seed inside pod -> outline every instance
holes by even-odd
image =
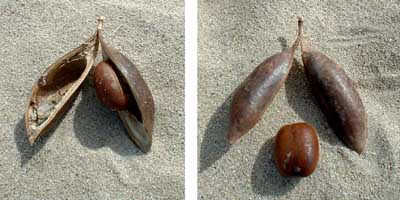
[[[101,32],[99,32],[99,39],[102,47],[103,63],[101,63],[95,71],[95,85],[100,88],[97,90],[97,94],[101,101],[109,107],[118,109],[117,112],[126,129],[128,134],[133,141],[142,151],[146,153],[150,151],[152,142],[152,137],[155,115],[155,109],[153,97],[147,84],[141,75],[138,69],[125,55],[113,48],[105,42]],[[104,89],[111,89],[110,91],[104,92]]]
[[[318,139],[315,128],[311,125],[306,123],[296,123],[292,124],[289,124],[282,127],[277,134],[275,139],[274,156],[275,163],[278,170],[281,175],[291,177],[296,176],[300,176],[304,177],[312,174],[316,168],[318,162],[319,156],[319,146]]]
[[[101,102],[109,108],[113,110],[123,110],[128,108],[129,104],[129,93],[125,83],[122,82],[122,79],[119,78],[117,74],[113,68],[112,63],[107,61],[103,61],[95,67],[93,76],[97,95]]]

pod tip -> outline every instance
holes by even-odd
[[[227,135],[227,139],[230,145],[234,144],[240,137],[240,133],[236,130],[233,128],[231,128],[228,133]]]
[[[358,154],[362,154],[362,153],[364,150],[366,141],[365,140],[361,140],[356,142],[355,142],[350,145],[349,145],[351,149],[352,149],[358,153]]]
[[[150,145],[142,146],[137,145],[139,146],[139,147],[142,151],[142,152],[146,154],[150,152],[151,148],[151,143]]]
[[[238,138],[232,137],[228,137],[228,141],[229,145],[234,145],[232,144],[236,143],[237,139]]]
[[[32,145],[35,143],[35,142],[37,138],[38,137],[30,136],[29,135],[28,140],[31,146]]]

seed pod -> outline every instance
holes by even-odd
[[[305,39],[301,40],[302,58],[306,75],[312,89],[312,92],[316,99],[320,107],[337,136],[349,147],[359,153],[360,153],[364,150],[367,138],[367,116],[362,101],[351,80],[346,74],[342,67],[334,61],[318,51],[309,48]]]
[[[308,176],[312,174],[316,168],[318,162],[319,156],[319,146],[318,137],[315,129],[312,125],[305,123],[294,123],[283,126],[278,132],[275,139],[274,154],[274,158],[276,166],[279,172],[283,176],[304,176],[302,177]]]
[[[150,150],[152,142],[152,134],[153,130],[155,109],[152,95],[146,83],[135,65],[126,57],[121,53],[116,50],[105,43],[101,31],[99,35],[100,42],[102,47],[103,61],[109,63],[109,65],[115,73],[119,81],[113,81],[108,83],[114,83],[118,82],[119,86],[115,88],[107,86],[114,91],[107,94],[101,94],[97,89],[97,96],[105,99],[120,98],[111,96],[113,94],[121,93],[120,88],[124,90],[123,92],[129,100],[129,104],[127,109],[117,110],[118,114],[131,138],[135,143],[143,152],[147,152]]]
[[[98,51],[98,34],[102,27],[103,21],[100,17],[97,31],[95,33],[92,37],[75,49],[65,55],[49,66],[34,85],[32,89],[31,95],[27,104],[25,115],[25,124],[28,138],[31,144],[38,140],[39,137],[46,133],[49,129],[53,127],[56,123],[67,111],[77,95],[81,85],[89,73],[92,67]]]
[[[234,92],[230,112],[230,128],[228,134],[228,139],[231,144],[235,143],[236,141],[254,127],[271,103],[286,79],[291,68],[294,55],[294,53],[299,44],[301,36],[302,20],[299,18],[298,25],[298,33],[297,38],[293,45],[289,48],[268,58],[257,67],[253,71],[238,87]]]

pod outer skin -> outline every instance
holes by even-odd
[[[319,146],[318,137],[315,129],[312,125],[305,123],[294,123],[283,126],[278,132],[275,139],[274,152],[274,158],[276,166],[279,172],[282,176],[293,177],[299,176],[304,177],[311,175],[315,171],[319,158]]]
[[[249,131],[260,119],[265,111],[271,103],[286,79],[292,65],[294,54],[294,48],[292,47],[287,49],[268,58],[257,67],[253,71],[238,87],[235,91],[233,97],[230,110],[230,128],[228,134],[228,141],[232,144]]]
[[[360,154],[364,150],[367,139],[367,117],[364,106],[351,80],[346,74],[342,67],[323,54],[317,51],[302,51],[302,57],[306,75],[311,87],[312,92],[326,117],[330,125],[333,129],[335,133],[346,145]]]

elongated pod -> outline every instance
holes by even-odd
[[[303,38],[301,42],[302,58],[306,75],[312,89],[313,94],[321,108],[334,132],[347,146],[359,153],[360,153],[364,150],[367,138],[367,116],[362,102],[351,80],[346,74],[342,67],[332,60],[323,54],[308,47],[305,39]]]
[[[109,80],[106,81],[106,77],[102,77],[105,84],[110,83],[119,84],[124,91],[125,95],[127,95],[126,99],[129,103],[126,109],[122,105],[117,110],[118,114],[126,129],[128,134],[138,147],[144,152],[150,152],[152,141],[152,136],[155,117],[155,110],[153,97],[145,81],[141,75],[138,69],[128,58],[105,42],[100,31],[99,38],[102,49],[102,53],[104,62],[107,62],[116,75],[117,82]],[[110,94],[119,94],[117,87],[108,86],[110,87],[104,87],[105,90],[115,90],[102,93],[100,93],[98,89],[96,90],[99,97],[101,96],[107,99],[113,98],[117,98],[116,96]],[[100,81],[96,81],[95,85],[98,86]],[[107,76],[111,75],[109,72]]]
[[[99,42],[98,37],[99,30],[102,29],[103,20],[99,18],[98,30],[94,33],[92,37],[78,47],[73,50],[62,57],[48,67],[34,85],[26,107],[25,118],[26,131],[30,143],[33,144],[35,142],[58,122],[63,115],[67,112],[78,93],[81,85],[88,75],[92,67],[98,51]]]
[[[299,44],[301,36],[302,20],[299,18],[298,25],[298,33],[297,38],[293,45],[289,48],[268,58],[255,68],[253,71],[236,89],[234,93],[230,110],[230,126],[228,134],[228,139],[231,144],[235,143],[236,141],[254,127],[273,100],[286,79],[291,68],[294,55],[294,53]]]

